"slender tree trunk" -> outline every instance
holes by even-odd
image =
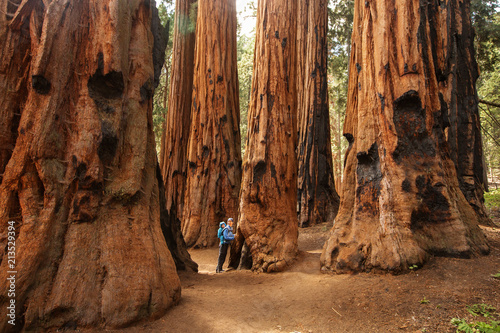
[[[328,103],[327,60],[327,37],[328,23],[327,0],[317,0],[306,5],[306,11],[299,13],[298,17],[308,17],[308,26],[306,35],[305,58],[303,56],[303,50],[298,50],[298,62],[305,65],[303,71],[297,76],[300,81],[298,87],[299,105],[298,103],[299,133],[298,156],[298,211],[299,226],[304,227],[327,221],[333,221],[337,213],[340,200],[335,188],[331,147],[330,121]],[[309,1],[303,0],[298,2],[303,5]]]
[[[343,171],[342,146],[342,142],[341,127],[342,123],[341,114],[337,112],[337,145],[338,143],[337,150],[337,171],[338,178],[335,178],[336,182],[336,187],[337,193],[341,193],[342,189],[343,177],[342,173]]]
[[[492,166],[491,157],[490,158],[490,163],[489,161],[490,169],[489,167],[490,173],[490,178],[492,183],[495,183],[495,189],[497,189],[496,182],[494,181],[493,174],[493,168],[490,166]]]
[[[29,39],[31,59],[28,63],[18,57],[16,50],[3,51],[12,56],[1,59],[1,68],[19,68],[23,80],[28,82],[27,88],[1,92],[0,97],[20,101],[10,105],[22,107],[14,149],[5,168],[0,191],[0,248],[4,249],[0,269],[0,331],[17,330],[45,330],[63,327],[121,327],[142,319],[159,317],[180,298],[180,283],[160,227],[155,145],[152,120],[152,98],[155,81],[155,68],[160,69],[163,61],[153,54],[155,38],[152,33],[154,1],[133,2],[124,7],[121,1],[63,1],[51,1],[45,9],[42,1],[25,1],[12,20],[2,21],[2,39],[14,41],[9,47],[15,47],[23,39]],[[15,275],[15,298],[16,326],[7,325],[8,288],[11,274]],[[15,263],[9,260],[7,248],[9,220],[15,223]]]
[[[192,107],[192,119],[188,149],[188,170],[183,218],[183,233],[188,246],[204,247],[218,245],[217,231],[219,222],[231,217],[235,218],[238,213],[238,200],[241,178],[241,142],[239,124],[240,117],[239,108],[236,45],[236,11],[235,0],[198,0],[198,13],[196,31],[195,64]]]
[[[309,4],[310,0],[297,0],[297,46],[296,44],[297,51],[296,67],[297,87],[297,122],[298,126],[297,131],[298,138],[300,138],[300,132],[303,114],[308,114],[301,111],[304,104],[303,102],[305,94],[305,89],[309,77],[306,73],[306,64],[308,45],[308,34]]]
[[[448,8],[450,13],[446,19],[448,30],[445,36],[435,36],[444,42],[444,48],[439,55],[441,63],[439,65],[439,85],[440,97],[443,108],[448,109],[450,124],[447,134],[448,143],[450,148],[450,155],[455,164],[460,187],[470,205],[474,208],[481,224],[488,225],[494,225],[486,211],[483,194],[487,187],[487,179],[484,172],[485,168],[484,163],[476,82],[479,75],[479,68],[475,59],[474,38],[474,31],[471,23],[470,10],[470,0],[461,2],[451,2]]]
[[[249,112],[248,142],[244,161],[240,209],[241,232],[250,250],[253,260],[253,269],[267,272],[283,270],[295,257],[297,250],[298,225],[296,212],[297,188],[297,160],[295,150],[297,140],[296,113],[296,75],[295,71],[296,47],[296,5],[295,1],[277,0],[258,0],[257,27],[252,90]]]
[[[191,120],[191,109],[193,82],[195,33],[190,30],[189,12],[196,0],[177,0],[176,5],[173,40],[172,63],[172,68],[167,112],[161,144],[160,158],[160,168],[165,187],[165,208],[162,215],[162,227],[167,240],[170,239],[174,242],[169,247],[172,253],[178,269],[184,269],[187,265],[190,269],[197,270],[197,266],[190,258],[181,231],[181,226],[187,169],[187,150]],[[169,235],[169,230],[175,231],[175,235]]]
[[[321,257],[322,269],[336,272],[382,270],[395,272],[407,270],[410,265],[422,265],[431,254],[464,257],[489,251],[485,237],[477,225],[478,219],[460,190],[454,164],[450,157],[444,131],[448,122],[446,109],[439,94],[440,75],[449,73],[442,68],[448,64],[442,56],[446,44],[442,38],[460,34],[457,24],[449,26],[446,16],[460,9],[458,0],[447,1],[442,3],[401,0],[390,2],[378,1],[356,1],[352,44],[347,116],[343,132],[350,144],[347,154],[343,192],[339,213]]]
[[[167,104],[169,89],[169,85],[167,84],[166,83],[164,88],[163,95],[163,100],[162,107],[165,109],[167,109]],[[165,63],[164,67],[163,67],[166,73],[165,77],[168,78],[169,76],[169,68]],[[164,149],[164,145],[162,141],[162,147],[160,148]],[[162,134],[162,139],[164,136],[164,134]],[[166,122],[166,120],[165,119],[164,126]]]

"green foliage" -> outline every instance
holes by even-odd
[[[491,275],[493,278],[500,279],[500,271],[496,273]]]
[[[173,31],[174,13],[173,0],[162,0],[158,6],[158,13],[163,26],[169,26],[169,38],[165,54],[165,62],[160,77],[159,84],[155,91],[153,99],[153,128],[155,135],[156,147],[158,154],[161,146],[161,138],[163,131],[163,126],[166,116],[168,101],[168,92],[170,77],[171,61],[171,57],[173,45]]]
[[[251,95],[251,90],[253,70],[253,64],[255,40],[255,19],[257,15],[257,6],[255,0],[247,0],[244,7],[238,14],[238,20],[237,33],[238,37],[237,44],[237,59],[239,86],[240,127],[241,137],[241,149],[242,155],[244,155],[247,141],[248,125],[248,112]]]
[[[349,56],[352,31],[352,27],[354,12],[354,0],[349,0],[345,1],[341,0],[330,0],[328,9],[329,13],[329,34],[331,46],[331,54],[338,56]]]
[[[196,26],[198,10],[198,1],[192,3],[189,10],[189,21],[188,32],[193,32],[196,30]]]
[[[351,40],[354,9],[354,0],[330,0],[328,10],[329,20],[328,43],[328,78],[332,143],[334,170],[336,179],[340,179],[342,175],[343,165],[343,157],[348,143],[342,138],[344,121],[347,101],[348,77]]]
[[[255,38],[255,34],[249,36],[243,35],[239,36],[237,43],[237,60],[239,84],[239,94],[240,116],[241,146],[242,154],[244,154],[246,145],[248,126],[248,111],[251,93],[251,89],[253,70],[253,62]]]
[[[481,120],[483,143],[483,149],[488,168],[487,172],[490,179],[494,178],[497,183],[499,182],[500,174],[500,108],[480,103],[479,108]],[[500,102],[500,97],[498,93],[500,90],[500,62],[494,65],[494,71],[483,71],[478,82],[478,92],[479,98],[496,103]],[[494,188],[492,185],[490,189]]]
[[[158,14],[161,22],[164,27],[171,22],[173,22],[174,11],[174,7],[173,0],[161,0],[158,5]]]
[[[431,302],[424,296],[424,298],[418,302],[422,303],[420,304],[426,304]]]
[[[475,43],[476,53],[476,58],[480,68],[481,75],[477,83],[478,92],[479,98],[491,102],[500,103],[500,97],[498,94],[500,87],[500,11],[499,0],[471,0],[471,13],[473,25],[476,33]],[[500,139],[500,108],[484,104],[479,104],[481,120],[483,143],[483,149],[488,169],[488,177],[498,183],[500,180]]]
[[[491,190],[490,192],[486,192],[484,193],[485,203],[486,207],[490,209],[495,208],[499,209],[500,207],[500,189],[496,189],[498,190]]]
[[[496,309],[495,307],[485,304],[474,304],[470,306],[467,306],[467,311],[473,315],[475,316],[479,316],[480,315],[486,317],[490,317],[494,312],[495,314]]]
[[[500,321],[495,318],[496,314],[496,308],[486,304],[475,304],[467,307],[467,311],[474,316],[482,316],[488,318],[492,318],[487,322],[480,321],[474,322],[469,322],[465,319],[457,318],[453,318],[450,323],[457,327],[456,332],[475,333],[500,333]]]
[[[471,0],[471,13],[473,25],[475,29],[476,35],[475,41],[477,53],[477,59],[482,71],[493,71],[495,64],[497,64],[500,59],[500,55],[497,50],[500,46],[500,29],[498,7],[499,7],[498,0]]]
[[[457,318],[453,318],[450,323],[457,327],[456,332],[475,333],[495,333],[500,332],[500,321],[489,320],[489,323],[483,322],[473,322],[469,323],[464,319]]]
[[[474,331],[472,327],[464,320],[466,319],[452,318],[451,323],[452,325],[457,326],[457,328],[456,332],[474,333]]]
[[[413,270],[417,270],[419,268],[418,265],[412,265],[408,267],[410,268],[408,269]]]

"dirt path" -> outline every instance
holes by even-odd
[[[299,238],[300,255],[296,263],[289,271],[275,274],[259,274],[248,271],[231,271],[220,274],[214,274],[217,257],[217,249],[191,251],[192,257],[200,266],[200,274],[181,272],[182,288],[182,301],[157,321],[136,326],[122,332],[235,332],[437,332],[455,332],[449,321],[454,317],[464,317],[472,319],[465,306],[483,302],[500,309],[500,281],[490,276],[500,271],[500,229],[484,228],[493,250],[490,255],[469,260],[449,258],[434,258],[422,269],[401,276],[363,274],[351,275],[327,275],[319,273],[319,256],[328,225],[303,230]],[[421,303],[424,299],[430,302]]]

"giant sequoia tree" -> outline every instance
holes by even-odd
[[[236,217],[238,213],[238,201],[241,178],[241,142],[239,126],[240,117],[239,112],[238,85],[236,53],[236,11],[235,0],[198,0],[198,12],[196,30],[195,64],[192,101],[191,126],[188,148],[188,170],[182,222],[183,234],[188,246],[205,247],[215,245],[218,241],[216,234],[219,222],[230,217]]]
[[[331,148],[329,111],[328,106],[327,57],[327,37],[328,21],[327,0],[311,1],[299,0],[298,23],[297,68],[298,122],[299,130],[298,153],[298,211],[299,225],[303,227],[325,221],[332,221],[337,213],[340,199],[335,189],[335,182],[333,176],[333,166]]]
[[[5,332],[8,328],[32,330],[56,327],[123,326],[140,319],[157,317],[180,298],[180,283],[159,224],[158,186],[155,171],[156,165],[155,142],[152,127],[152,94],[155,83],[154,68],[161,69],[161,58],[153,57],[154,39],[150,26],[159,19],[154,14],[154,1],[123,2],[119,1],[5,1],[0,1],[2,12],[0,16],[2,49],[0,84],[5,89],[0,92],[3,131],[9,131],[0,144],[9,150],[2,155],[3,176],[0,188],[0,248],[7,249],[7,221],[15,221],[16,235],[16,326],[7,325],[6,318],[8,299],[6,274],[10,270],[7,252],[3,253],[0,268],[0,331]]]
[[[170,79],[170,89],[168,103],[168,110],[161,142],[160,167],[165,187],[165,205],[162,225],[165,231],[170,230],[174,227],[179,230],[181,226],[187,169],[187,150],[191,120],[191,109],[194,63],[195,32],[191,30],[190,11],[196,0],[177,0],[176,3],[173,42],[172,61],[172,69]],[[194,264],[189,258],[189,254],[184,250],[182,234],[165,232],[176,238],[175,244],[179,251],[172,251],[178,269],[187,266],[196,269]]]
[[[452,14],[447,17],[446,21],[448,32],[443,38],[445,45],[440,56],[447,61],[446,66],[442,66],[446,72],[440,73],[439,88],[442,98],[442,103],[448,112],[450,126],[447,132],[447,138],[451,157],[455,164],[460,187],[470,205],[474,208],[481,224],[489,225],[493,224],[486,211],[483,194],[487,187],[487,179],[485,170],[480,120],[478,106],[478,98],[475,84],[479,75],[478,66],[475,58],[474,39],[474,31],[471,25],[470,8],[470,0],[462,3],[450,3],[449,10]],[[452,33],[456,26],[461,30],[459,34]]]
[[[278,0],[258,0],[257,27],[252,92],[249,110],[248,140],[244,162],[240,206],[240,230],[250,250],[253,260],[253,269],[269,272],[284,269],[296,256],[298,231],[296,210],[297,176],[297,163],[295,148],[297,138],[296,115],[296,81],[295,76],[296,42],[296,1]]]
[[[440,88],[452,73],[453,66],[470,66],[470,60],[459,58],[455,64],[448,56],[453,38],[468,38],[471,29],[467,1],[421,2],[406,0],[378,1],[356,1],[351,55],[348,105],[344,133],[350,144],[347,152],[342,200],[337,218],[321,257],[322,269],[339,272],[377,269],[392,271],[402,271],[414,264],[422,264],[430,254],[466,257],[490,250],[477,224],[478,218],[460,190],[454,163],[450,156],[444,129],[449,125],[448,106]],[[473,55],[463,52],[462,57]],[[474,84],[465,80],[462,84]]]

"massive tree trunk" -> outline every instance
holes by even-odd
[[[217,229],[220,221],[225,220],[229,217],[236,217],[238,213],[238,201],[241,178],[241,142],[239,124],[240,117],[239,110],[236,46],[236,11],[235,0],[198,0],[198,11],[196,31],[195,65],[192,104],[192,119],[188,150],[188,169],[182,226],[187,246],[206,247],[218,244]]]
[[[123,2],[119,1],[51,1],[45,9],[43,1],[23,1],[12,20],[2,21],[2,30],[13,43],[2,44],[4,53],[12,56],[1,59],[3,69],[19,69],[18,73],[0,76],[1,86],[6,86],[5,81],[17,75],[19,84],[29,83],[26,87],[1,92],[0,98],[14,108],[4,112],[21,113],[14,150],[6,165],[0,189],[0,248],[4,249],[0,269],[0,331],[15,330],[44,330],[57,327],[121,327],[142,319],[159,317],[180,298],[180,283],[159,224],[159,207],[155,144],[152,121],[152,97],[154,86],[154,68],[161,68],[161,59],[153,57],[154,39],[152,32],[154,1]],[[15,275],[15,300],[16,326],[12,326],[5,321],[10,302],[8,276]],[[9,260],[7,231],[12,223],[15,227],[15,263]],[[21,51],[32,58],[28,61],[18,56],[16,47],[24,38],[29,40],[29,52],[23,41]]]
[[[296,47],[296,5],[295,1],[277,0],[260,0],[258,4],[256,44],[251,98],[249,112],[248,140],[243,169],[242,189],[240,203],[240,230],[250,250],[253,260],[253,269],[267,272],[283,270],[296,256],[298,231],[296,206],[297,200],[297,161],[295,149],[297,139],[296,114],[296,75],[295,71]]]
[[[302,45],[298,52],[298,68],[303,67],[301,72],[297,76],[299,81],[298,88],[298,104],[299,132],[298,155],[298,218],[299,226],[304,227],[326,221],[332,221],[337,213],[340,200],[335,188],[331,147],[330,121],[328,103],[327,66],[327,37],[328,23],[327,0],[320,0],[310,2],[303,0],[298,2],[305,10],[299,12],[299,22],[304,21],[303,17],[307,17],[306,32],[306,39],[302,38]]]
[[[168,109],[161,141],[160,167],[165,187],[165,205],[162,216],[162,227],[164,231],[169,230],[169,233],[165,233],[167,241],[171,237],[173,242],[170,248],[178,269],[184,269],[186,266],[197,271],[197,266],[190,258],[189,254],[185,249],[185,245],[181,230],[181,226],[187,169],[187,150],[189,134],[191,123],[191,109],[194,63],[195,32],[190,30],[190,23],[189,12],[196,0],[177,0],[176,3],[173,42],[172,68],[170,82],[170,89],[168,103]],[[178,249],[173,251],[172,247]],[[170,231],[175,231],[174,235]]]
[[[474,38],[474,32],[471,24],[470,9],[470,0],[459,3],[451,3],[449,9],[450,13],[446,19],[448,29],[446,36],[439,36],[445,43],[440,57],[447,60],[446,64],[442,64],[439,83],[439,89],[443,99],[443,103],[448,110],[450,126],[446,133],[450,150],[450,155],[455,164],[461,190],[470,204],[475,210],[481,224],[488,225],[493,225],[486,211],[483,194],[487,187],[487,177],[485,177],[485,170],[478,105],[478,99],[476,87],[476,82],[479,75],[478,65],[475,59]]]
[[[419,2],[404,0],[390,2],[378,1],[356,1],[352,45],[347,116],[343,132],[350,144],[347,154],[341,206],[329,239],[325,245],[321,259],[322,269],[338,272],[380,270],[396,272],[406,270],[411,265],[422,265],[430,254],[465,257],[489,251],[485,237],[477,225],[478,221],[475,213],[460,190],[454,164],[450,157],[444,131],[448,123],[447,110],[438,86],[450,74],[445,54],[446,38],[461,34],[462,25],[453,20],[454,24],[446,19],[455,10],[461,10],[458,0],[442,2]]]

